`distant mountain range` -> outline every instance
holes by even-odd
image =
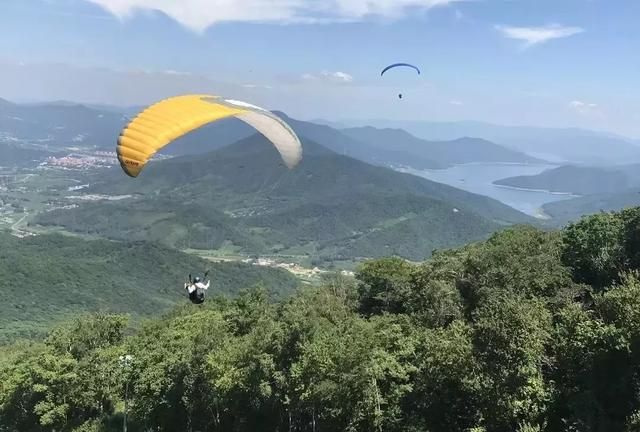
[[[534,163],[539,161],[532,157],[516,152],[481,139],[459,138],[444,142],[432,142],[420,139],[401,129],[378,129],[373,127],[351,128],[338,130],[329,126],[296,120],[289,117],[282,113],[277,113],[288,122],[297,133],[323,145],[337,153],[349,156],[376,165],[410,167],[416,169],[443,169],[453,165],[474,162],[501,162]]]
[[[537,159],[578,164],[604,165],[640,162],[640,143],[614,134],[572,128],[562,129],[501,126],[478,122],[443,122],[375,120],[334,123],[324,121],[310,122],[297,121],[287,117],[299,134],[327,145],[336,152],[376,164],[405,165],[410,161],[412,169],[441,168],[466,161],[475,162],[527,162]],[[98,105],[86,106],[63,101],[38,104],[16,104],[0,99],[0,139],[7,136],[22,140],[46,142],[53,146],[66,147],[79,144],[111,149],[120,130],[142,107],[117,107]],[[229,120],[202,128],[177,141],[171,148],[165,149],[163,153],[175,155],[202,153],[223,147],[251,135],[254,131],[242,122]]]
[[[8,141],[17,140],[45,144],[52,148],[56,147],[85,146],[104,148],[113,147],[119,131],[126,123],[127,117],[121,113],[109,111],[100,111],[81,105],[56,104],[38,105],[19,105],[0,99],[0,141]]]
[[[537,163],[544,162],[520,152],[508,149],[483,139],[464,137],[446,141],[427,141],[418,138],[401,129],[379,129],[371,127],[343,129],[343,133],[352,138],[366,143],[370,146],[389,152],[394,152],[398,154],[396,158],[400,164],[414,168],[419,169],[419,164],[415,161],[432,160],[438,165],[447,167],[459,164],[472,163]]]
[[[640,142],[614,134],[573,128],[551,128],[503,126],[479,122],[439,122],[415,121],[364,120],[344,121],[339,123],[323,122],[333,125],[339,129],[346,125],[350,127],[371,125],[382,128],[400,128],[422,139],[429,140],[452,140],[464,136],[481,138],[516,151],[526,153],[534,157],[554,162],[580,163],[598,165],[640,162]]]
[[[534,158],[481,139],[459,138],[446,142],[431,142],[420,139],[402,130],[359,128],[340,131],[331,127],[293,119],[282,113],[276,112],[289,123],[298,134],[317,142],[338,153],[356,158],[369,163],[385,166],[402,166],[417,169],[439,169],[462,163],[475,162],[516,162],[521,163],[536,162]],[[50,148],[85,146],[113,149],[119,132],[138,108],[124,109],[119,113],[115,107],[78,105],[62,101],[48,104],[17,105],[0,99],[0,133],[7,137],[23,141],[44,143]],[[224,147],[252,135],[255,131],[243,122],[233,119],[227,119],[199,129],[183,137],[161,151],[161,153],[174,156],[203,153]]]
[[[317,256],[327,261],[393,255],[416,259],[428,257],[434,249],[446,248],[482,238],[508,224],[533,222],[532,218],[496,201],[424,179],[375,166],[338,154],[304,137],[304,156],[302,165],[291,171],[284,167],[272,145],[260,135],[254,135],[235,144],[204,155],[183,157],[152,163],[137,180],[125,177],[116,169],[99,184],[94,185],[86,192],[135,196],[129,200],[82,204],[78,209],[53,211],[39,216],[37,223],[50,226],[61,226],[69,230],[117,239],[158,241],[177,248],[226,249],[247,253]]]

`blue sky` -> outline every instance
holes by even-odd
[[[0,96],[15,100],[61,99],[122,105],[141,104],[177,93],[202,91],[243,99],[302,118],[380,118],[437,120],[480,120],[494,123],[602,129],[640,138],[640,36],[637,29],[640,7],[638,0],[255,0],[1,0],[0,5]],[[410,70],[395,70],[381,78],[378,73],[384,65],[401,60],[418,65],[423,71],[420,77]],[[400,91],[406,96],[401,102],[396,97]]]

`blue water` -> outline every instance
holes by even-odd
[[[493,198],[522,212],[537,217],[544,217],[541,208],[544,204],[573,198],[573,195],[553,193],[546,191],[518,189],[494,185],[494,181],[509,177],[525,175],[536,175],[548,169],[557,167],[556,165],[536,164],[511,164],[489,163],[475,163],[455,166],[444,170],[428,170],[402,169],[402,171],[464,190]]]

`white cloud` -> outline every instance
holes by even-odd
[[[598,104],[592,103],[590,103],[576,100],[571,102],[570,101],[570,106],[577,109],[592,108],[596,108]]]
[[[450,105],[459,106],[463,106],[464,104],[464,102],[457,100],[450,100],[449,103]]]
[[[569,37],[584,32],[584,29],[577,27],[569,27],[556,24],[540,27],[523,27],[501,26],[495,26],[496,30],[502,33],[504,37],[512,39],[520,40],[525,42],[524,47],[526,48],[556,39]]]
[[[163,73],[167,75],[184,76],[190,76],[193,75],[189,72],[184,72],[173,70],[165,70]]]
[[[333,72],[323,71],[318,74],[305,73],[301,76],[302,80],[307,81],[320,81],[334,83],[343,84],[352,83],[354,80],[353,76],[347,73],[339,71]]]
[[[273,87],[269,85],[265,85],[248,83],[246,84],[242,84],[241,87],[248,89],[273,89]]]
[[[403,16],[411,8],[428,9],[468,0],[85,0],[99,5],[116,16],[125,18],[139,11],[146,10],[160,11],[187,27],[197,31],[202,31],[214,24],[221,22],[279,22],[283,23],[298,22],[323,22],[360,20],[370,16],[378,16],[396,18]]]
[[[569,103],[569,107],[573,109],[577,112],[582,115],[599,114],[599,109],[598,104],[594,103],[586,102],[578,100],[574,100]]]
[[[333,73],[325,74],[323,71],[323,75],[335,80],[346,83],[353,82],[353,76],[344,72],[342,72],[338,71]]]

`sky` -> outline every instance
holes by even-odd
[[[175,94],[201,92],[241,99],[303,119],[380,119],[446,121],[472,120],[511,125],[590,128],[640,138],[640,36],[637,27],[640,11],[639,0],[0,0],[0,97],[19,102],[59,100],[129,106],[146,104]],[[408,62],[421,68],[421,75],[408,68],[397,68],[380,77],[381,68],[396,62]]]

